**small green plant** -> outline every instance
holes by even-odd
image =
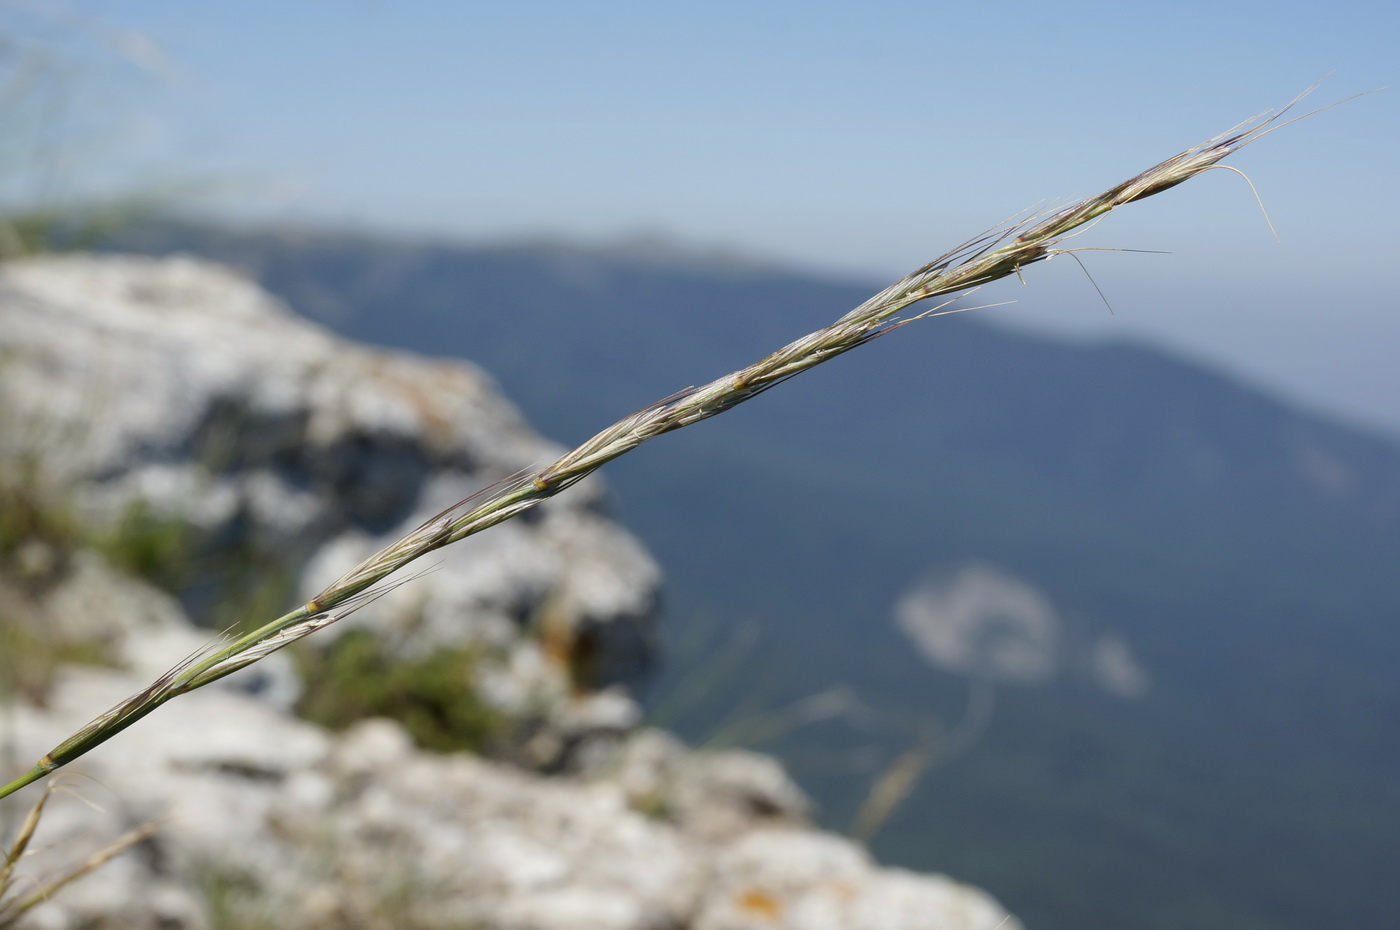
[[[197,871],[201,896],[207,907],[210,926],[215,930],[278,930],[280,925],[262,896],[260,887],[256,880],[245,874],[227,869],[211,869]]]
[[[107,200],[93,200],[76,204],[39,204],[0,217],[0,260],[21,258],[37,254],[95,249],[111,241],[115,234],[139,222],[161,214],[175,198],[154,194],[138,194]]]
[[[145,498],[132,498],[110,531],[93,534],[85,541],[104,555],[110,563],[178,596],[190,596],[201,626],[237,633],[246,632],[250,618],[268,616],[286,603],[296,585],[295,568],[284,559],[251,541],[217,547],[202,539],[183,512],[159,512]]]
[[[112,564],[167,590],[176,590],[188,579],[189,569],[188,553],[192,535],[187,521],[179,515],[157,513],[144,498],[132,498],[110,532],[102,534],[96,541],[97,547]]]
[[[947,308],[950,301],[982,285],[1023,272],[1027,267],[1073,250],[1065,245],[1073,233],[1116,209],[1163,192],[1216,167],[1223,159],[1284,124],[1275,124],[1286,108],[1275,116],[1245,122],[1226,133],[1185,150],[1107,190],[1065,208],[980,234],[883,290],[830,325],[792,342],[753,364],[701,386],[688,388],[632,413],[545,467],[519,476],[457,503],[375,554],[295,610],[180,665],[66,739],[17,779],[0,787],[0,799],[32,783],[85,754],[172,699],[227,676],[344,617],[404,581],[389,577],[423,556],[528,511],[651,438],[720,414],[807,370],[915,320],[958,311]],[[928,310],[900,315],[933,298],[946,298]]]
[[[481,652],[477,647],[443,648],[418,659],[401,659],[388,656],[371,631],[359,629],[344,634],[323,651],[298,651],[297,659],[308,687],[297,709],[300,716],[336,731],[368,717],[381,716],[393,718],[403,724],[418,745],[438,751],[483,750],[503,731],[505,721],[501,714],[481,700],[471,685]]]
[[[307,927],[412,930],[442,927],[441,919],[432,913],[432,902],[439,899],[444,889],[424,881],[402,858],[384,857],[387,868],[370,874],[334,856],[332,850],[339,840],[329,837],[309,854],[317,877],[317,907],[313,916],[303,918]],[[281,930],[287,926],[287,902],[268,897],[255,878],[239,870],[216,866],[196,869],[203,899],[207,903],[209,930]],[[477,923],[458,924],[462,930],[477,930]],[[333,895],[318,894],[328,889],[334,889]]]
[[[57,501],[44,487],[42,467],[36,456],[25,454],[8,459],[0,470],[0,563],[12,564],[25,574],[37,578],[51,571],[55,564],[48,559],[36,560],[37,544],[56,555],[69,551],[86,538],[82,522],[72,510]]]
[[[47,590],[64,576],[71,551],[84,543],[85,529],[76,514],[44,492],[37,462],[31,457],[19,456],[0,468],[0,702],[18,694],[35,703],[42,703],[56,669],[64,663],[110,664],[111,658],[100,643],[71,639],[33,616],[8,594],[17,591],[38,592]]]
[[[16,694],[35,704],[43,704],[57,669],[65,664],[110,665],[115,664],[107,649],[99,643],[65,638],[47,629],[37,628],[0,612],[0,702]]]

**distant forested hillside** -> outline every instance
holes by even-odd
[[[650,543],[667,570],[670,659],[652,688],[657,717],[695,739],[748,740],[783,757],[837,828],[848,826],[882,773],[922,771],[913,791],[876,831],[873,848],[889,861],[945,870],[989,888],[1034,928],[1116,929],[1386,927],[1400,908],[1393,872],[1400,861],[1400,583],[1400,449],[1393,440],[1329,423],[1194,364],[1137,345],[1061,343],[996,327],[993,313],[921,321],[714,420],[660,439],[606,469],[627,523]],[[243,232],[176,223],[130,232],[114,247],[154,252],[188,250],[240,265],[299,311],[357,339],[482,363],[547,434],[573,443],[643,404],[751,361],[856,305],[881,283],[859,284],[717,257],[537,244],[468,247],[307,232]]]

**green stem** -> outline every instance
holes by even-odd
[[[37,765],[24,775],[7,784],[0,788],[0,799],[8,796],[48,775],[52,770],[41,765]]]

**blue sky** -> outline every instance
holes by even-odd
[[[439,3],[360,0],[0,2],[5,22],[58,31],[60,21],[151,67],[93,63],[83,92],[107,118],[104,164],[73,167],[70,184],[98,176],[163,183],[193,180],[209,206],[244,217],[290,218],[474,239],[560,234],[586,240],[655,233],[762,254],[834,275],[892,278],[1019,210],[1090,194],[1274,105],[1333,71],[1310,102],[1323,103],[1398,81],[1400,12],[1394,2],[1055,3],[591,2]],[[1400,287],[1391,234],[1400,197],[1400,86],[1353,101],[1272,135],[1232,159],[1256,184],[1283,241],[1275,242],[1242,179],[1219,171],[1106,219],[1081,245],[1167,250],[1167,256],[1094,251],[1083,257],[1116,311],[1110,316],[1076,264],[1060,259],[984,296],[1018,305],[986,312],[1055,333],[1157,340],[1314,406],[1400,431]]]

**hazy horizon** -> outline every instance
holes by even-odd
[[[1092,194],[1272,106],[1335,70],[1299,112],[1392,82],[1400,53],[1400,9],[1374,1],[1332,5],[1324,17],[1304,3],[1184,4],[1166,11],[1086,2],[948,8],[889,0],[867,4],[528,3],[494,7],[425,3],[178,4],[164,0],[11,3],[0,3],[0,37],[64,55],[63,93],[41,106],[39,119],[70,118],[80,149],[53,159],[42,120],[25,146],[38,193],[170,188],[220,216],[476,241],[548,236],[589,243],[649,232],[873,284],[892,279],[1011,215]],[[1111,315],[1076,262],[1061,258],[977,295],[980,302],[1020,301],[987,314],[1049,333],[1149,341],[1207,362],[1313,408],[1400,433],[1400,370],[1390,360],[1400,335],[1395,299],[1400,272],[1387,239],[1400,193],[1400,95],[1386,90],[1320,113],[1259,141],[1228,160],[1256,185],[1281,240],[1276,243],[1244,179],[1221,171],[1119,212],[1076,242],[1088,248],[1157,250],[1173,254],[1091,251],[1079,255],[1113,308]]]

